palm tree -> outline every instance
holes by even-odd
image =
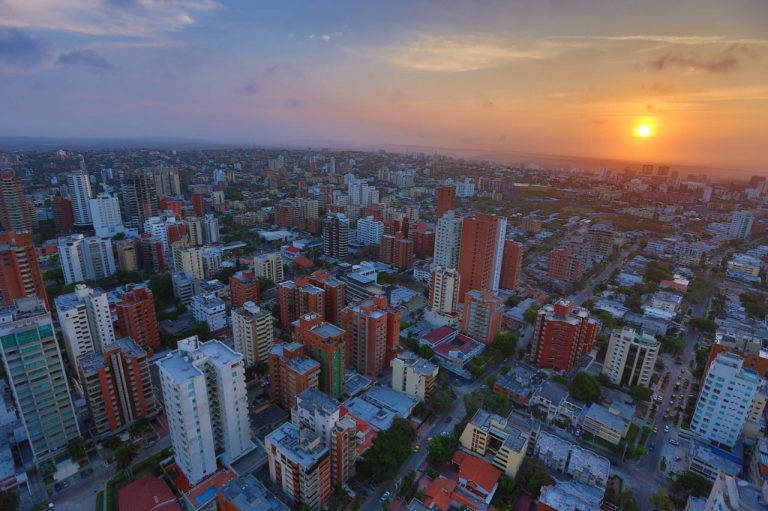
[[[121,447],[115,454],[116,465],[118,470],[125,470],[129,476],[132,476],[131,469],[131,464],[138,454],[138,447],[132,443],[128,443]]]

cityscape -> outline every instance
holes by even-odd
[[[768,172],[766,168],[768,5],[758,0],[526,2],[394,2],[384,5],[198,0],[0,0],[0,409],[0,511],[753,511],[768,510]]]

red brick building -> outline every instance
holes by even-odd
[[[372,378],[377,378],[397,355],[399,346],[400,324],[400,314],[397,310],[388,308],[387,297],[381,296],[365,300],[359,300],[344,309],[341,314],[342,327],[346,333],[345,341],[346,345],[346,364],[361,373]]]
[[[429,228],[425,223],[418,223],[412,231],[412,237],[414,244],[414,252],[415,256],[421,259],[431,258],[434,254],[435,242],[435,232]]]
[[[320,364],[306,355],[304,345],[296,342],[285,344],[275,344],[272,348],[268,358],[269,393],[271,401],[287,410],[296,406],[296,396],[307,389],[318,388],[320,373]]]
[[[380,244],[380,259],[383,263],[388,264],[400,270],[412,268],[414,259],[414,244],[413,240],[406,238],[400,231],[396,234],[392,235],[383,235]]]
[[[183,202],[180,200],[167,197],[160,198],[159,206],[160,211],[172,211],[176,217],[176,218],[181,219],[183,210]]]
[[[57,230],[72,230],[74,223],[74,216],[71,198],[59,195],[53,196],[52,205],[52,213],[54,224]]]
[[[196,217],[203,217],[205,214],[205,198],[203,194],[199,193],[192,193],[191,200],[192,204],[194,213]]]
[[[497,290],[501,273],[503,246],[506,230],[506,218],[490,214],[478,213],[473,217],[464,218],[462,225],[461,243],[459,254],[459,273],[461,277],[459,295],[462,300],[470,290]]]
[[[550,254],[550,258],[548,271],[548,275],[550,279],[570,282],[578,280],[581,275],[581,264],[578,258],[573,252],[573,248],[569,246],[565,248],[555,250]]]
[[[319,389],[335,398],[340,399],[344,391],[345,377],[345,334],[344,330],[330,323],[323,321],[321,313],[312,312],[300,316],[293,324],[293,334],[295,339],[304,345],[311,357],[320,363],[320,370]]]
[[[325,320],[335,325],[340,326],[340,318],[341,310],[346,306],[346,283],[334,278],[328,270],[318,270],[311,274],[309,278],[312,284],[324,290]]]
[[[38,262],[36,251],[33,242],[32,234],[28,232],[19,232],[8,231],[0,233],[0,292],[3,304],[11,305],[15,299],[30,296],[36,296],[45,302],[47,307],[50,307],[44,283]]]
[[[506,290],[514,290],[517,286],[521,274],[523,255],[523,250],[521,245],[511,240],[505,240],[504,245],[502,261],[500,283],[499,288]]]
[[[259,303],[260,294],[259,291],[259,282],[252,271],[238,271],[230,277],[229,282],[231,297],[231,307],[234,308],[242,306],[246,302],[250,301],[254,303]]]
[[[117,328],[123,336],[131,337],[136,343],[151,354],[161,347],[159,333],[152,292],[147,288],[136,288],[122,296],[122,300],[116,304],[117,318]]]
[[[489,290],[483,291],[471,290],[465,297],[461,328],[461,332],[477,340],[486,344],[492,343],[497,335],[501,330],[503,320],[504,302],[497,294]]]
[[[312,284],[308,278],[301,278],[294,281],[286,281],[278,284],[278,301],[280,313],[280,321],[283,328],[289,329],[292,323],[298,319],[301,315],[313,312],[319,313],[324,321],[325,311],[325,291],[321,288]]]
[[[597,321],[589,317],[589,313],[585,308],[577,307],[567,300],[561,300],[553,305],[546,305],[539,310],[534,324],[531,342],[531,358],[534,364],[541,368],[568,371],[575,362],[583,355],[594,350],[598,327]]]
[[[436,206],[435,219],[441,218],[445,212],[455,209],[455,195],[456,191],[454,186],[441,186],[436,189]]]

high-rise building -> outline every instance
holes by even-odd
[[[67,197],[58,194],[53,197],[51,206],[54,224],[58,232],[61,231],[71,230],[74,225],[74,216],[71,199]]]
[[[119,198],[112,194],[104,192],[89,200],[89,209],[96,236],[101,237],[110,237],[125,231],[120,210]]]
[[[217,457],[224,465],[234,462],[255,448],[251,438],[248,401],[246,392],[243,356],[216,339],[201,343],[196,335],[179,341],[177,349],[158,362],[164,406],[167,418],[176,463],[193,486],[217,471]]]
[[[70,197],[72,202],[75,224],[83,226],[92,224],[90,205],[90,200],[92,196],[90,181],[90,176],[83,171],[68,175],[67,181]]]
[[[219,227],[218,220],[213,214],[205,214],[201,220],[202,234],[204,243],[209,244],[215,244],[219,243]]]
[[[275,222],[280,228],[289,229],[296,227],[298,224],[300,215],[298,202],[294,199],[286,199],[279,202],[275,208]]]
[[[85,237],[81,234],[74,234],[67,237],[58,239],[58,247],[61,265],[66,283],[70,284],[90,280],[99,280],[114,274],[116,269],[112,247],[111,239],[107,237]]]
[[[344,330],[332,324],[323,321],[320,313],[308,313],[300,316],[298,320],[293,323],[293,332],[294,338],[305,346],[308,354],[320,363],[320,370],[319,389],[335,398],[340,398],[344,390],[345,377]]]
[[[194,213],[196,217],[200,218],[205,215],[205,196],[201,193],[193,193],[191,196],[191,200]]]
[[[180,199],[169,197],[162,197],[159,202],[159,211],[164,212],[170,212],[174,214],[179,219],[183,217],[183,201]]]
[[[548,275],[550,279],[568,282],[572,282],[578,280],[581,276],[583,270],[580,258],[575,254],[572,245],[564,248],[553,250],[550,255],[548,270]]]
[[[307,389],[318,388],[320,375],[320,363],[306,355],[304,345],[297,342],[293,342],[286,344],[274,344],[270,351],[268,359],[269,381],[270,400],[288,411],[296,405],[296,396]]]
[[[146,287],[137,287],[123,295],[115,307],[117,312],[117,325],[120,335],[130,337],[139,345],[151,354],[160,348],[160,339],[152,292]]]
[[[462,226],[461,241],[458,269],[461,276],[459,296],[462,300],[470,290],[485,290],[498,291],[502,269],[504,242],[506,232],[507,218],[490,214],[478,213],[473,217],[464,218]]]
[[[398,233],[394,235],[383,235],[380,242],[380,259],[383,263],[388,264],[397,269],[402,270],[413,267],[414,255],[414,245],[413,240],[404,237],[402,233]]]
[[[616,232],[610,225],[603,223],[598,223],[591,226],[587,232],[586,241],[589,252],[604,257],[611,255],[616,241]]]
[[[36,224],[36,217],[33,203],[23,192],[23,185],[20,179],[16,177],[12,170],[3,170],[0,174],[0,224],[3,229],[10,231],[30,231]]]
[[[461,326],[461,332],[485,344],[490,344],[494,342],[496,335],[500,332],[503,320],[504,302],[498,294],[489,290],[482,291],[472,290],[466,294],[464,301],[464,308]]]
[[[240,306],[233,307],[231,314],[231,322],[235,349],[245,357],[245,364],[249,367],[259,362],[263,363],[267,362],[274,338],[273,318],[269,311],[262,309],[252,301],[246,301]]]
[[[80,356],[96,351],[100,351],[108,344],[114,343],[116,339],[111,316],[107,294],[103,290],[90,288],[83,284],[77,284],[74,292],[58,296],[55,300],[56,313],[63,337],[64,343],[70,363],[74,366]]]
[[[423,222],[415,225],[411,232],[414,244],[414,252],[416,257],[422,259],[433,258],[435,247],[435,232],[427,227]]]
[[[297,397],[295,407],[291,409],[292,424],[301,430],[308,429],[319,436],[324,446],[330,450],[331,456],[332,482],[334,486],[339,486],[345,483],[354,472],[354,466],[356,458],[356,422],[349,417],[340,417],[340,402],[314,388],[300,393]]]
[[[451,185],[446,186],[441,186],[437,188],[435,193],[436,197],[436,203],[435,218],[440,219],[447,212],[455,209],[455,204],[456,188]]]
[[[125,209],[124,225],[128,228],[137,229],[143,228],[145,221],[151,217],[158,215],[158,198],[156,188],[155,181],[152,175],[146,172],[138,171],[124,174],[122,186]]]
[[[751,231],[754,218],[750,211],[735,211],[732,215],[728,233],[729,239],[747,239],[749,236]]]
[[[16,403],[16,407],[25,429],[34,460],[37,465],[49,460],[59,461],[68,458],[68,441],[79,437],[80,433],[70,392],[50,313],[46,309],[44,303],[35,297],[17,299],[13,305],[0,309],[0,349],[7,377]]]
[[[138,268],[138,261],[136,243],[136,238],[132,239],[127,239],[119,240],[115,243],[118,260],[118,268],[124,271],[136,271]]]
[[[585,354],[594,349],[598,326],[596,320],[590,319],[588,310],[580,307],[575,307],[569,300],[561,300],[553,305],[547,304],[538,311],[534,324],[531,342],[531,358],[536,367],[566,371]]]
[[[322,222],[323,252],[325,256],[336,259],[345,259],[348,254],[349,226],[349,219],[342,213],[334,213],[326,216]]]
[[[278,486],[289,500],[296,506],[302,505],[311,511],[318,511],[326,506],[332,495],[332,481],[329,449],[323,445],[320,436],[308,429],[300,429],[290,423],[285,423],[265,437],[264,441],[268,457],[270,477],[273,483]]]
[[[48,304],[48,299],[31,232],[0,232],[0,292],[3,304],[10,305],[18,298],[36,296]]]
[[[228,327],[228,319],[226,313],[226,303],[214,293],[200,293],[193,296],[190,305],[191,311],[194,318],[197,322],[205,322],[213,333]]]
[[[243,271],[241,270],[232,275],[229,280],[231,300],[231,308],[239,307],[248,302],[259,303],[259,282],[252,271]]]
[[[200,246],[204,245],[202,223],[199,217],[186,217],[184,220],[184,225],[185,225],[190,244],[193,246]]]
[[[501,278],[499,288],[506,290],[514,290],[517,286],[522,271],[523,249],[521,244],[511,240],[505,240],[502,259]]]
[[[377,296],[370,299],[356,301],[341,311],[341,325],[345,332],[346,358],[346,363],[362,374],[374,379],[378,378],[389,365],[391,361],[397,354],[399,348],[400,318],[399,310],[389,308],[386,296]]]
[[[284,274],[283,259],[279,252],[272,252],[274,253],[261,254],[254,257],[254,272],[256,277],[265,278],[270,280],[274,283],[278,283],[284,281]]]
[[[340,325],[340,316],[341,310],[346,306],[346,283],[334,278],[328,270],[318,270],[311,274],[309,278],[311,283],[324,290],[324,295],[323,299],[325,307],[325,320],[338,326]]]
[[[691,432],[711,442],[732,448],[735,444],[747,419],[754,398],[762,384],[762,376],[751,370],[743,368],[743,359],[736,354],[724,352],[717,355],[707,371],[691,423]]]
[[[646,334],[640,334],[630,327],[614,328],[610,338],[603,368],[603,372],[614,384],[624,387],[630,387],[636,385],[650,386],[650,379],[653,373],[655,363],[659,353],[659,344],[653,336]]]
[[[309,279],[303,278],[292,281],[285,281],[278,284],[278,300],[281,324],[284,328],[288,329],[294,321],[304,314],[312,312],[319,313],[324,320],[325,308],[325,293],[323,289],[311,284]]]
[[[181,194],[181,184],[178,171],[175,167],[157,167],[152,170],[152,175],[157,193],[158,198],[159,197],[177,196]]]
[[[78,376],[93,420],[96,433],[100,435],[115,433],[128,427],[138,419],[152,416],[158,411],[153,393],[147,353],[130,338],[124,337],[110,344],[104,345],[101,350],[84,355],[77,359]]]
[[[414,354],[406,351],[401,353],[391,361],[392,373],[392,388],[396,390],[423,400],[429,399],[434,389],[439,369],[437,365]]]
[[[376,219],[372,216],[368,216],[357,221],[357,243],[364,245],[378,245],[380,244],[384,229],[384,223]]]
[[[460,275],[456,268],[448,268],[440,266],[433,266],[431,271],[430,294],[429,310],[434,314],[444,316],[455,316],[457,312],[457,307],[459,300]]]
[[[178,266],[174,262],[174,267],[178,270],[192,275],[194,278],[201,279],[205,279],[205,269],[201,249],[198,247],[191,247],[177,251],[178,257]]]

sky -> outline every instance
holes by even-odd
[[[317,0],[0,0],[0,136],[111,137],[182,137],[255,144],[308,143],[338,147],[388,144],[496,151],[517,151],[768,170],[768,0],[397,0],[377,1]],[[639,125],[648,125],[652,137],[635,137]]]

